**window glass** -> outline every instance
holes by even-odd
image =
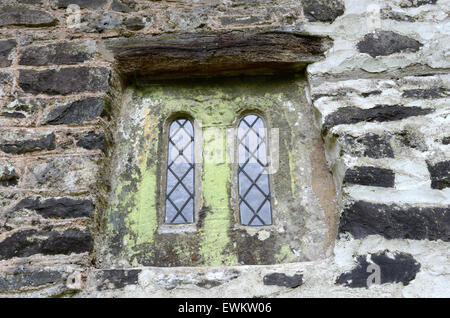
[[[166,189],[165,210],[165,224],[186,224],[194,222],[194,196],[195,190],[194,177],[195,173],[194,156],[194,129],[190,120],[185,118],[180,118],[171,122],[169,129],[168,144],[167,167]]]
[[[258,226],[271,225],[272,221],[271,198],[270,193],[269,176],[267,172],[268,167],[266,141],[266,133],[264,123],[261,117],[253,114],[244,117],[239,124],[237,137],[238,139],[238,176],[239,198],[240,224],[248,226]]]

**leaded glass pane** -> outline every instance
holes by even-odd
[[[238,159],[239,157],[238,170],[239,201],[240,217],[241,225],[256,226],[272,225],[272,220],[271,201],[269,181],[267,156],[266,141],[266,134],[263,119],[256,115],[247,115],[241,121],[238,128]]]
[[[168,151],[167,174],[166,185],[165,216],[165,223],[170,224],[185,224],[194,222],[194,174],[195,170],[194,161],[194,130],[191,121],[185,118],[181,118],[173,121],[170,125],[168,143]]]

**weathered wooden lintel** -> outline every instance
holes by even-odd
[[[234,30],[204,33],[182,33],[158,35],[148,35],[129,38],[112,38],[105,41],[106,48],[113,54],[116,60],[118,69],[123,76],[127,78],[143,77],[160,78],[204,77],[243,74],[247,75],[258,74],[271,74],[285,72],[297,72],[303,70],[307,64],[315,62],[324,58],[324,52],[331,47],[331,40],[327,38],[282,31]]]

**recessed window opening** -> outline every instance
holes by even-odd
[[[194,223],[195,199],[195,172],[194,149],[194,128],[192,122],[186,118],[177,118],[171,122],[169,127],[166,178],[165,216],[165,224],[185,224]]]
[[[272,225],[272,217],[271,198],[268,169],[266,132],[264,122],[262,118],[255,114],[249,114],[242,118],[239,124],[237,136],[238,142],[238,180],[239,206],[240,224],[246,226],[263,226]]]
[[[106,225],[103,230],[106,247],[94,251],[102,264],[119,267],[126,263],[133,267],[154,266],[160,267],[260,265],[279,264],[326,258],[332,247],[337,207],[333,179],[327,164],[320,130],[315,128],[313,115],[305,94],[309,85],[304,74],[288,74],[281,76],[250,76],[243,76],[199,79],[165,80],[147,82],[143,80],[130,81],[118,110],[116,135],[103,172],[111,189],[100,203],[104,205]]]

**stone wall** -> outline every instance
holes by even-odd
[[[450,158],[449,61],[448,40],[450,2],[443,0],[396,0],[392,1],[322,0],[150,1],[138,0],[0,0],[0,296],[180,296],[365,296],[398,297],[449,296],[450,274]],[[308,102],[314,111],[317,128],[322,132],[325,155],[337,189],[338,205],[335,216],[339,221],[333,255],[319,260],[281,265],[193,268],[103,268],[98,256],[102,248],[101,237],[108,223],[103,209],[110,186],[105,177],[108,173],[106,162],[113,148],[124,87],[131,74],[126,77],[119,56],[110,45],[117,39],[166,36],[180,33],[201,34],[212,32],[224,34],[251,34],[255,30],[304,36],[331,39],[332,43],[320,60],[302,58],[298,65],[306,68]],[[380,285],[366,286],[373,263],[381,273]]]

